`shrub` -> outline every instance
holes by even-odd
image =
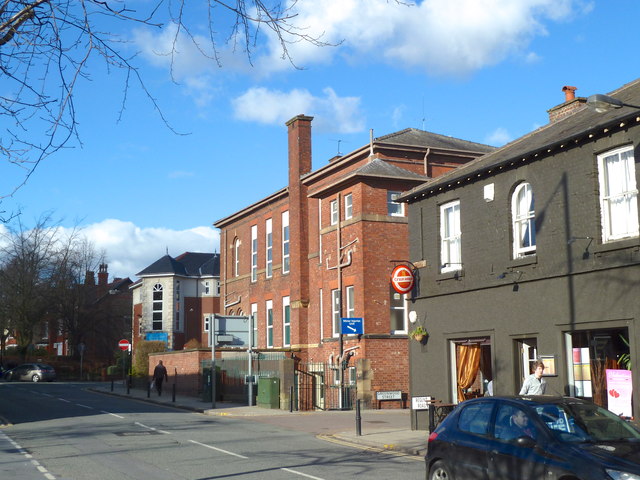
[[[136,348],[134,358],[134,362],[132,374],[136,376],[144,376],[148,375],[149,367],[149,353],[158,353],[166,351],[166,344],[161,341],[141,341],[136,344]]]

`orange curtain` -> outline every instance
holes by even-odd
[[[457,394],[459,402],[464,400],[464,390],[472,385],[475,380],[479,369],[481,353],[481,347],[477,344],[472,345],[457,345]]]

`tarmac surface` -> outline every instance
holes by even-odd
[[[212,402],[204,402],[201,398],[182,395],[176,395],[174,400],[170,386],[166,386],[161,397],[155,392],[131,388],[128,392],[123,382],[109,382],[96,386],[90,386],[89,390],[105,394],[123,396],[142,401],[154,403],[197,412],[207,415],[249,418],[253,421],[269,424],[292,430],[308,432],[323,440],[379,452],[400,454],[414,457],[422,461],[427,449],[427,432],[411,430],[410,409],[401,409],[361,410],[361,435],[356,434],[356,410],[340,411],[293,411],[265,408],[225,402],[216,402],[216,408],[212,408]]]

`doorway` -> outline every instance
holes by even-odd
[[[464,400],[492,394],[493,379],[491,341],[489,337],[478,337],[454,340],[450,341],[451,361],[453,367],[451,372],[452,396],[453,403],[458,403]]]

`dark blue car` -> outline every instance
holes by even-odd
[[[627,421],[605,409],[583,400],[566,397],[533,396],[529,397],[486,397],[463,402],[430,434],[426,458],[427,480],[541,480],[640,480],[640,431]]]

